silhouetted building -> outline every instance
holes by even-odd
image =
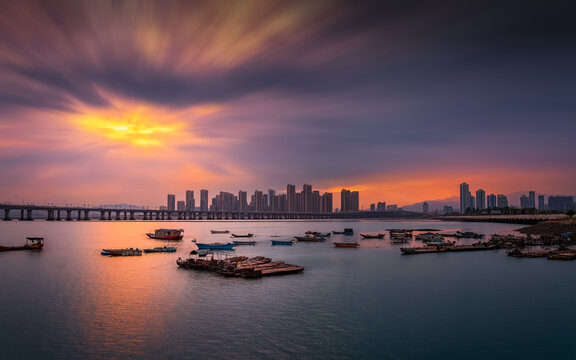
[[[463,215],[466,211],[468,209],[474,208],[474,204],[472,196],[469,190],[469,185],[466,183],[461,183],[460,186],[460,210]]]
[[[424,202],[422,206],[423,214],[426,215],[429,213],[429,204],[426,202]]]
[[[286,194],[282,194],[278,196],[278,210],[281,212],[286,212],[287,210],[287,196]]]
[[[497,207],[497,199],[495,194],[491,194],[487,196],[487,207],[489,208],[493,208]]]
[[[312,185],[306,184],[305,185],[304,183],[302,192],[303,196],[303,211],[308,213],[312,212]]]
[[[261,191],[256,190],[252,196],[251,199],[251,207],[253,211],[263,211],[264,204],[263,199],[263,192]]]
[[[545,199],[544,195],[538,195],[538,209],[541,210],[547,210],[545,203]]]
[[[505,208],[509,206],[508,204],[508,200],[506,196],[502,194],[498,194],[497,197],[497,207],[501,208]]]
[[[203,211],[207,211],[209,206],[208,199],[208,190],[201,190],[200,193],[200,210]]]
[[[386,211],[386,202],[378,202],[377,205],[377,211]]]
[[[238,193],[238,210],[241,211],[246,211],[248,210],[247,197],[247,192],[245,191],[241,191],[241,189]]]
[[[295,185],[291,184],[287,184],[287,211],[290,212],[295,212],[296,210],[296,198]]]
[[[359,196],[359,191],[353,191],[351,192],[350,193],[350,211],[359,211],[360,207]]]
[[[168,211],[175,211],[176,205],[175,195],[173,194],[168,194],[167,197],[167,207]]]
[[[186,211],[193,211],[195,210],[195,206],[194,191],[190,190],[187,190],[186,193],[185,197]]]
[[[186,211],[186,202],[184,201],[178,201],[177,204],[177,211]]]
[[[525,209],[530,208],[529,202],[529,198],[526,195],[522,194],[520,198],[520,207],[521,209]]]
[[[398,209],[398,208],[397,204],[392,204],[387,206],[387,211],[397,211]]]
[[[271,189],[269,189],[268,192],[268,207],[269,211],[276,211],[275,200],[276,196],[275,194],[275,190]]]
[[[321,212],[325,213],[329,213],[333,212],[333,197],[332,193],[325,192],[322,196],[322,203]]]
[[[548,201],[548,210],[557,211],[564,211],[568,210],[573,209],[575,208],[574,203],[574,198],[571,196],[549,196]]]
[[[528,208],[532,208],[534,209],[536,208],[535,197],[535,191],[529,191],[528,200]]]
[[[485,191],[482,189],[480,189],[476,191],[476,207],[478,210],[482,210],[486,209],[486,198]]]

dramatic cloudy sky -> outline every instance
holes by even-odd
[[[286,183],[309,183],[319,190],[339,191],[343,187],[360,190],[363,206],[376,201],[402,204],[457,195],[460,181],[496,194],[531,189],[544,193],[576,193],[576,86],[575,9],[572,1],[266,1],[64,1],[0,0],[0,202],[108,203],[123,202],[154,206],[164,203],[166,193],[174,193],[182,200],[186,189],[235,192],[272,189],[285,190]]]

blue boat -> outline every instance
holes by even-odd
[[[234,243],[195,243],[198,247],[198,249],[203,249],[222,250],[233,250],[233,249],[235,245]]]
[[[293,242],[292,240],[271,240],[273,246],[274,245],[288,245],[290,246],[294,243]]]

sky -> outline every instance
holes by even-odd
[[[458,195],[460,182],[468,182],[472,191],[482,187],[488,194],[530,190],[550,194],[576,194],[576,15],[573,1],[245,1],[66,1],[0,0],[0,203],[108,204],[123,203],[151,206],[163,205],[169,192],[183,200],[186,189],[233,192],[274,189],[285,192],[286,184],[312,184],[315,190],[337,192],[344,188],[360,191],[360,202],[365,208],[378,200],[403,205]]]

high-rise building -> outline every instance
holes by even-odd
[[[318,191],[312,191],[311,212],[314,213],[319,213],[321,208],[321,199],[320,192]]]
[[[377,205],[377,211],[386,211],[386,202],[378,202]]]
[[[253,211],[263,211],[264,206],[263,197],[263,192],[261,191],[256,190],[251,198],[252,200],[251,207]]]
[[[529,191],[528,202],[528,207],[531,208],[535,209],[536,208],[535,197],[535,191]]]
[[[340,211],[342,212],[346,212],[350,211],[350,190],[344,189],[342,189],[341,192],[341,200]]]
[[[422,211],[424,215],[427,215],[429,212],[429,204],[425,201],[422,206],[423,210],[424,211]]]
[[[548,210],[559,211],[564,211],[572,209],[572,211],[575,207],[574,204],[574,200],[573,196],[549,196],[548,199]]]
[[[360,209],[359,195],[359,191],[351,191],[350,194],[350,211],[359,211]]]
[[[387,211],[397,211],[398,209],[398,208],[397,204],[389,204],[391,205],[387,205]]]
[[[526,195],[522,194],[520,198],[520,207],[521,209],[525,209],[530,208],[529,202],[529,198]]]
[[[493,208],[497,207],[497,203],[496,199],[497,199],[495,194],[491,194],[487,196],[487,207],[489,208]]]
[[[482,189],[480,189],[476,191],[476,208],[479,210],[484,210],[486,207],[486,200],[485,191]]]
[[[308,213],[312,212],[312,185],[306,184],[305,185],[304,183],[302,192],[303,196],[303,211]]]
[[[173,194],[168,194],[167,197],[167,210],[170,211],[175,211],[176,207],[175,195]]]
[[[282,212],[286,212],[287,210],[287,195],[285,194],[280,194],[278,197],[278,211]]]
[[[497,207],[500,208],[505,208],[509,207],[508,202],[508,200],[506,196],[502,194],[498,194],[497,197]]]
[[[247,192],[245,191],[240,190],[238,193],[238,203],[239,201],[238,210],[241,211],[246,211],[248,210],[247,197]]]
[[[186,211],[193,211],[195,210],[195,206],[194,191],[190,190],[187,190],[186,192],[185,199],[185,203]]]
[[[177,211],[186,211],[186,202],[184,201],[177,201]]]
[[[200,191],[200,210],[203,211],[207,211],[209,207],[208,198],[208,190],[204,190],[204,189]]]
[[[322,205],[321,212],[325,213],[329,213],[333,212],[333,197],[332,193],[325,192],[322,196]]]
[[[546,210],[545,199],[544,195],[538,195],[538,209],[541,210]]]
[[[463,215],[465,213],[467,209],[474,208],[474,204],[471,193],[470,193],[469,189],[469,185],[466,183],[461,183],[460,186],[460,210]]]
[[[287,211],[290,212],[295,212],[296,210],[296,198],[295,185],[291,184],[287,184]]]
[[[275,190],[271,189],[269,189],[268,192],[268,207],[269,211],[276,211],[275,204],[275,200],[276,196],[275,194]]]

